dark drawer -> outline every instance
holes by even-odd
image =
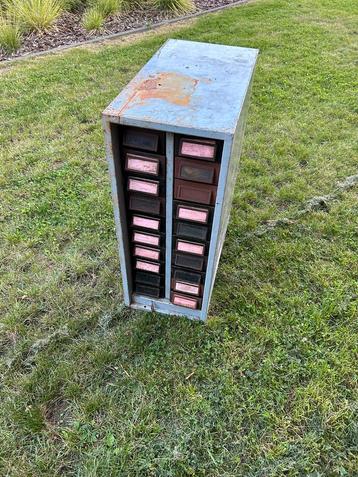
[[[140,245],[134,245],[133,250],[133,256],[146,259],[147,260],[160,261],[161,257],[161,253],[160,249],[151,248]]]
[[[139,271],[138,269],[135,274],[135,281],[139,283],[156,287],[159,287],[161,283],[161,276],[150,273],[143,271]]]
[[[175,218],[178,219],[184,220],[201,224],[209,224],[211,221],[213,208],[209,207],[197,207],[175,201],[174,203],[175,209]]]
[[[216,193],[216,186],[209,185],[195,182],[192,182],[176,179],[174,185],[174,195],[175,199],[209,205],[215,205]]]
[[[201,243],[186,241],[181,239],[177,239],[175,245],[175,251],[182,253],[186,253],[200,256],[204,256],[205,254],[205,244]]]
[[[152,214],[157,215],[162,215],[164,212],[164,202],[161,198],[150,197],[134,194],[130,194],[129,203],[129,209],[134,211],[138,211],[144,213]]]
[[[138,128],[126,127],[123,133],[123,140],[122,142],[124,146],[143,150],[153,152],[157,152],[159,144],[159,134],[155,132],[151,131],[145,130]]]
[[[132,236],[132,240],[134,243],[143,244],[147,246],[158,247],[160,246],[161,239],[161,235],[149,234],[139,231],[134,231]]]
[[[135,227],[145,228],[150,230],[159,232],[161,223],[161,219],[159,218],[150,217],[142,216],[134,214],[132,217],[131,225]]]
[[[165,157],[131,150],[124,150],[123,153],[125,157],[125,170],[130,173],[140,174],[147,175],[154,177],[164,174],[165,168]]]
[[[216,141],[208,139],[186,138],[181,138],[179,142],[179,154],[182,156],[195,158],[202,159],[209,161],[215,161],[216,157],[217,149],[217,145]]]
[[[204,161],[182,158],[177,157],[175,160],[175,177],[179,179],[209,184],[217,184],[219,176],[220,166],[218,163],[209,163]]]
[[[189,296],[179,294],[175,292],[174,291],[171,295],[171,302],[175,305],[193,309],[200,309],[201,305],[201,301],[200,299]]]
[[[161,296],[161,290],[160,288],[147,285],[139,283],[138,282],[135,286],[135,290],[137,294],[148,296],[155,298],[160,298]]]
[[[190,223],[180,222],[175,223],[175,234],[181,237],[186,238],[190,238],[202,241],[206,241],[208,238],[209,231],[208,227],[194,224]]]
[[[174,253],[174,257],[173,261],[175,266],[187,268],[198,271],[203,271],[206,265],[206,257],[199,256],[186,254],[176,253]]]

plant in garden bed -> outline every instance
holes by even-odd
[[[156,8],[160,10],[169,11],[173,12],[178,15],[190,12],[194,10],[195,6],[192,0],[153,0],[153,4]]]
[[[40,31],[50,27],[60,15],[63,9],[63,4],[58,0],[11,0],[8,5],[8,13],[15,18],[27,29]]]
[[[86,31],[98,30],[102,27],[105,19],[102,13],[95,7],[93,7],[85,12],[85,13],[82,20],[82,24]]]
[[[21,42],[21,32],[20,28],[18,24],[7,19],[0,19],[0,47],[7,53],[11,53],[19,49]]]

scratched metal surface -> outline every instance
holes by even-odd
[[[144,125],[148,123],[151,127],[174,132],[191,130],[193,135],[224,138],[235,133],[237,123],[252,75],[258,52],[256,49],[236,47],[171,39],[164,44],[104,112],[104,116],[111,121],[123,124]]]

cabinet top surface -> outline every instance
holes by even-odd
[[[170,39],[165,43],[104,111],[104,117],[123,123],[134,121],[138,124],[148,124],[169,130],[191,129],[194,135],[204,133],[234,134],[235,130],[252,77],[258,53],[256,49]]]

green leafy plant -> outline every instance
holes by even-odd
[[[72,12],[75,12],[84,8],[88,3],[88,1],[86,0],[62,0],[62,3],[61,1],[64,10]]]
[[[101,11],[100,11],[95,7],[93,7],[86,11],[83,17],[82,22],[83,27],[88,31],[97,30],[99,30],[103,25],[104,21],[104,17]]]
[[[50,27],[60,15],[63,9],[63,7],[60,0],[12,0],[9,4],[8,10],[10,14],[23,24],[25,28],[38,31],[46,29]]]
[[[176,14],[181,14],[190,12],[194,10],[195,8],[194,4],[192,0],[153,0],[153,2],[154,6],[160,10],[170,11],[175,13]]]
[[[120,4],[119,0],[97,0],[94,6],[94,8],[98,10],[97,11],[101,12],[104,18],[117,12],[120,8]]]
[[[19,49],[21,42],[21,31],[19,26],[15,23],[8,20],[0,20],[0,47],[7,53],[11,53]]]

